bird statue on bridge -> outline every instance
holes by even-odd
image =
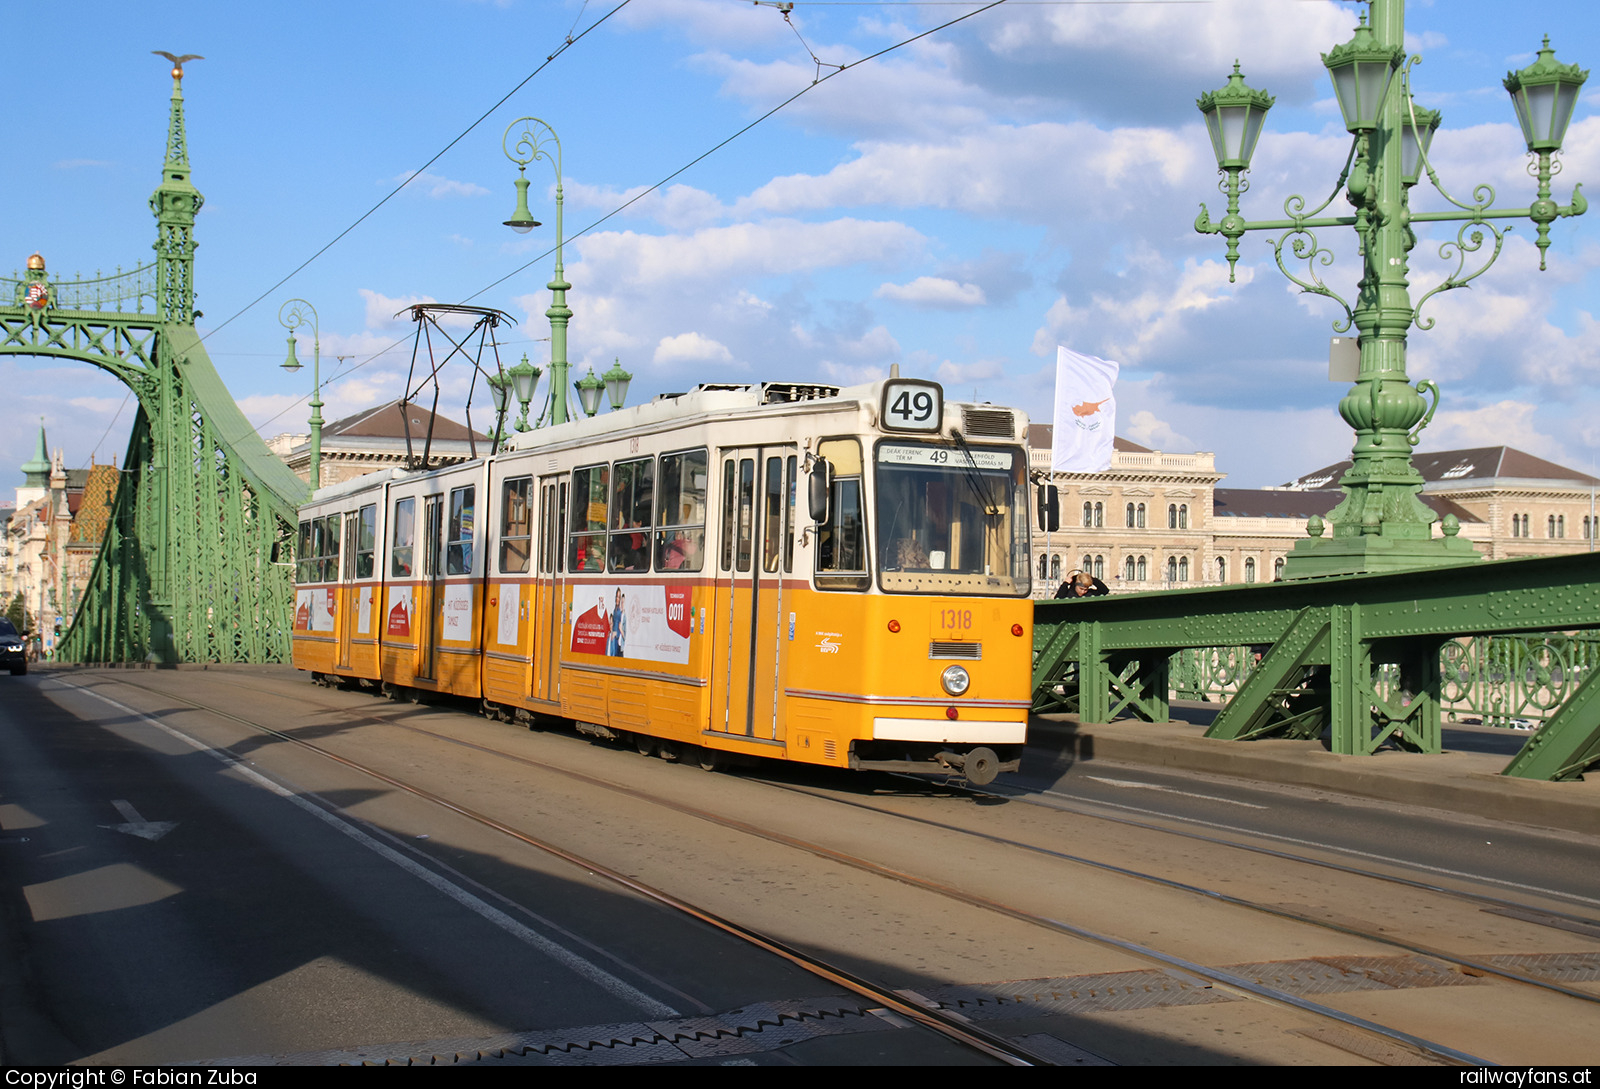
[[[194,59],[205,59],[202,55],[189,54],[178,56],[166,51],[158,50],[153,50],[151,54],[162,56],[172,62],[173,66],[172,75],[175,80],[181,80],[183,76],[183,64]]]

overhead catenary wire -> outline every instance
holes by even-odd
[[[408,173],[406,177],[375,204],[282,278],[200,338],[204,341],[250,310],[297,275],[341,240],[422,174],[503,105],[516,93],[568,49],[633,1],[621,0],[618,4],[575,37],[569,31],[562,44],[522,80],[417,169]]]
[[[563,245],[587,234],[626,210],[641,199],[658,190],[758,126],[818,87],[849,71],[990,10],[1016,0],[992,0],[976,8],[841,66],[808,84],[697,156],[577,231],[563,237]],[[556,250],[553,246],[523,264],[460,300],[463,304],[468,303],[550,257]],[[407,338],[400,338],[321,384],[324,390],[340,378],[346,377],[403,344]],[[305,401],[304,396],[259,425],[264,427]]]

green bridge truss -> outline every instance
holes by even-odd
[[[111,372],[133,391],[139,403],[105,540],[80,607],[55,656],[80,662],[267,662],[289,658],[293,568],[272,563],[275,542],[289,540],[308,487],[267,449],[223,385],[194,328],[193,224],[204,199],[191,182],[186,145],[180,69],[175,69],[162,180],[149,201],[157,222],[156,260],[127,273],[89,281],[51,283],[42,261],[32,261],[23,280],[0,281],[0,355],[30,355],[81,361]]]
[[[1441,708],[1447,697],[1440,649],[1463,636],[1491,636],[1543,632],[1588,632],[1600,629],[1600,554],[1515,560],[1392,574],[1339,577],[1035,603],[1034,708],[1073,711],[1088,725],[1129,715],[1156,722],[1168,719],[1173,655],[1196,648],[1252,646],[1259,657],[1208,730],[1207,737],[1239,741],[1265,737],[1317,738],[1326,730],[1336,754],[1369,754],[1386,744],[1427,753],[1441,750]],[[1507,775],[1543,779],[1574,778],[1600,759],[1600,670],[1592,670],[1504,770]]]

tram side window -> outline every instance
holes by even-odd
[[[503,488],[501,545],[499,561],[500,573],[523,573],[528,571],[530,564],[532,529],[529,499],[531,484],[531,476],[506,481]]]
[[[391,577],[410,578],[413,570],[413,553],[416,531],[415,498],[398,499],[395,504],[391,546]]]
[[[866,566],[866,548],[862,477],[863,469],[860,445],[857,439],[839,439],[819,443],[818,454],[833,464],[834,476],[827,523],[818,527],[816,561],[816,584],[819,589],[867,589],[871,581]]]
[[[655,566],[658,571],[700,571],[703,567],[707,508],[708,456],[705,449],[661,456],[657,490],[659,527],[655,537]]]
[[[338,577],[339,539],[341,516],[337,513],[300,523],[296,568],[297,583],[334,582]]]
[[[296,554],[296,569],[295,578],[297,583],[307,583],[313,581],[312,570],[312,521],[300,521],[298,528]]]
[[[600,465],[575,470],[572,475],[571,531],[568,570],[573,572],[604,571],[604,549],[606,537],[609,466]]]
[[[471,573],[473,565],[473,542],[475,526],[475,486],[451,490],[446,557],[447,575],[462,575]]]
[[[360,579],[370,578],[374,574],[376,543],[376,504],[359,507],[356,518],[354,561],[354,577]]]
[[[650,547],[654,493],[654,460],[647,458],[616,463],[610,510],[609,567],[612,572],[637,572],[650,570]]]

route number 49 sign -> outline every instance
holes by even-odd
[[[885,384],[880,419],[884,428],[892,431],[937,433],[941,430],[943,420],[942,389],[937,383],[906,379],[892,379]]]

